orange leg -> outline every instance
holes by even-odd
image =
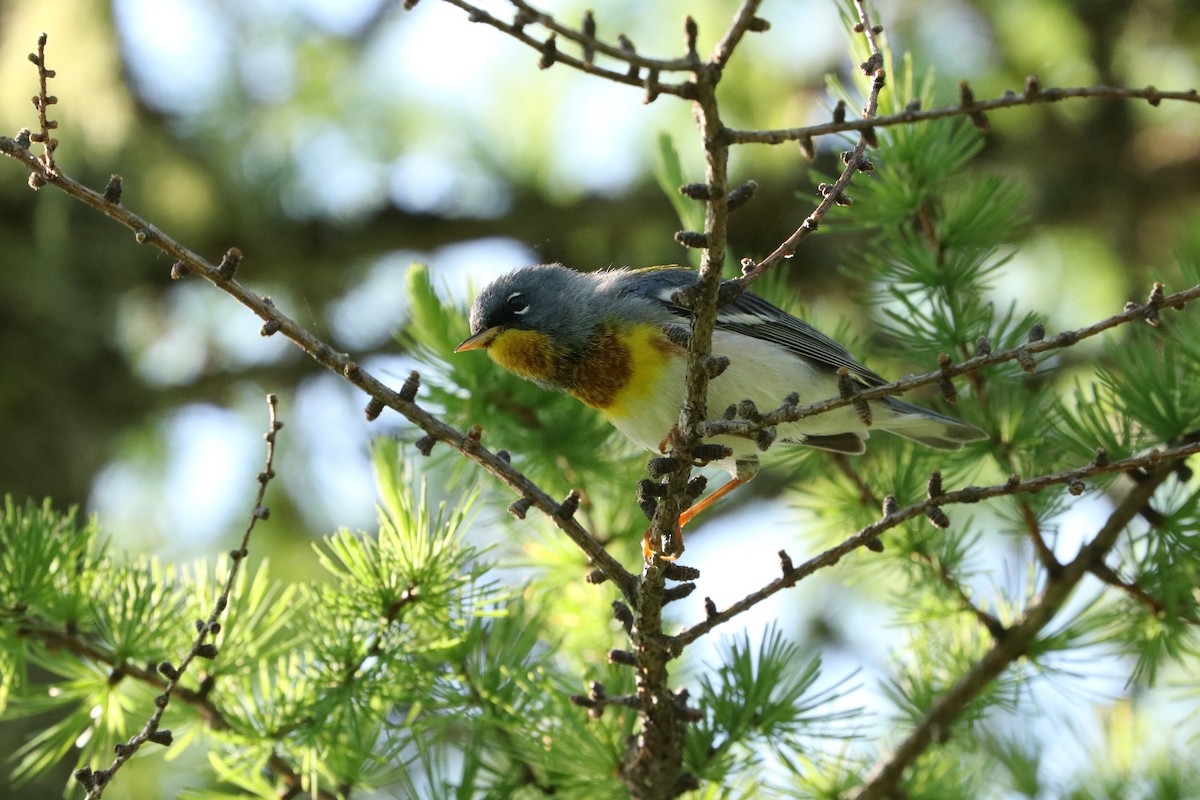
[[[650,530],[645,533],[643,540],[643,547],[644,557],[648,562],[656,552],[661,560],[672,561],[677,560],[684,551],[681,532],[682,527],[690,522],[693,518],[712,505],[719,499],[749,480],[734,477],[725,484],[702,501],[686,510],[680,515],[677,536],[678,550],[672,554],[664,554],[651,547]]]

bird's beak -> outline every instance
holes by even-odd
[[[466,339],[457,346],[454,351],[456,353],[485,348],[503,331],[503,326],[495,326],[486,329]]]

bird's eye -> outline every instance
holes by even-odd
[[[521,293],[517,292],[510,295],[506,301],[509,310],[516,314],[523,314],[528,311],[529,305],[528,301]]]

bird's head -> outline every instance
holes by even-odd
[[[484,289],[475,300],[470,313],[470,336],[456,347],[455,353],[485,348],[491,357],[503,366],[525,377],[541,382],[548,381],[562,359],[584,344],[601,317],[590,303],[592,294],[588,276],[555,264],[526,267],[500,277]]]

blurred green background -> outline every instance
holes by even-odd
[[[556,67],[539,72],[535,53],[441,1],[424,0],[412,11],[378,0],[140,0],[0,5],[0,131],[35,128],[36,71],[25,57],[45,30],[63,170],[97,189],[119,172],[126,205],[214,262],[231,245],[246,254],[239,278],[308,328],[397,386],[413,365],[391,336],[406,319],[404,275],[414,259],[429,264],[433,282],[462,303],[488,278],[526,263],[558,260],[583,269],[678,262],[689,257],[671,238],[679,223],[652,173],[658,133],[670,132],[692,180],[703,178],[690,107],[668,96],[644,106],[641,92]],[[391,411],[370,426],[361,415],[365,399],[279,337],[260,339],[257,318],[199,279],[169,280],[170,261],[101,216],[49,188],[34,195],[15,162],[0,169],[0,491],[94,510],[120,547],[184,559],[224,549],[249,508],[261,459],[266,392],[278,393],[285,423],[269,525],[258,542],[287,573],[312,569],[308,538],[341,526],[370,526],[375,514],[368,448],[372,435],[412,433]],[[998,291],[1047,314],[1051,330],[1091,322],[1144,295],[1178,256],[1200,261],[1200,118],[1193,104],[1075,101],[995,113],[981,167],[1016,178],[1027,188],[1033,224]],[[969,79],[978,98],[995,97],[1037,72],[1044,86],[1109,84],[1184,89],[1200,84],[1200,7],[1190,0],[1020,0],[1004,3],[929,0],[878,4],[894,53],[912,51],[920,68],[935,68],[943,101],[954,102],[959,79]],[[771,31],[747,39],[721,85],[725,122],[736,128],[790,127],[828,119],[825,74],[851,75],[846,34],[831,0],[763,3]],[[742,147],[732,153],[733,179],[758,181],[759,194],[731,224],[731,256],[762,257],[805,218],[815,183],[834,171],[845,140],[829,139],[812,165],[791,145]],[[712,48],[738,3],[612,0],[595,7],[600,36],[629,35],[643,53],[668,56],[682,52],[681,18],[687,12],[699,20],[702,53]],[[829,327],[862,319],[854,300],[853,237],[828,224],[795,258],[786,280]],[[587,3],[547,2],[542,7],[574,25]]]

